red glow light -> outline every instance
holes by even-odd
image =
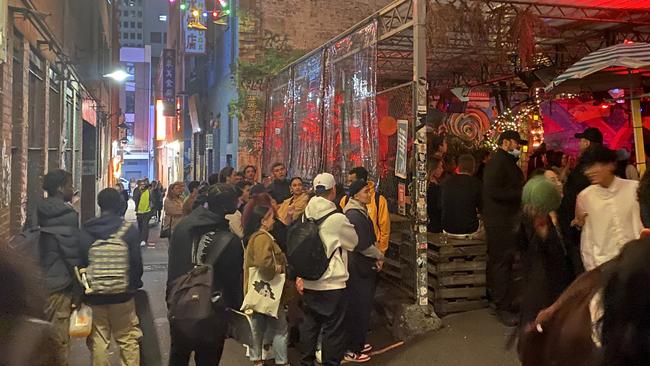
[[[214,18],[218,18],[219,16],[218,10],[217,12],[216,10],[212,12],[212,17]]]
[[[606,109],[610,108],[610,105],[606,103],[604,103],[600,105],[601,110],[602,109]]]
[[[631,40],[625,39],[624,42],[624,44],[632,44],[635,43]]]

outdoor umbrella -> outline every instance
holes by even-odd
[[[562,74],[557,77],[544,89],[548,92],[552,90],[557,91],[557,87],[561,84],[579,83],[577,85],[589,85],[592,90],[600,88],[607,84],[610,88],[616,85],[633,87],[635,83],[639,85],[643,75],[635,74],[633,70],[650,67],[650,44],[630,42],[626,42],[594,51],[570,67]],[[637,164],[641,174],[645,171],[645,154],[643,146],[643,130],[640,109],[640,99],[633,96],[631,89],[630,97],[631,101],[632,123],[634,134]],[[593,74],[613,69],[620,71],[602,75],[597,79]],[[624,70],[621,76],[620,69]]]

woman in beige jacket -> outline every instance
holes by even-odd
[[[296,177],[290,180],[290,188],[292,196],[282,202],[278,209],[278,218],[287,226],[302,216],[308,203],[310,198],[309,194],[305,191],[302,179],[300,177]]]
[[[272,281],[276,275],[284,273],[287,263],[284,255],[274,238],[269,232],[275,223],[275,213],[272,206],[253,199],[246,208],[243,218],[244,235],[248,243],[244,256],[244,296],[249,291],[248,284],[250,269],[256,267],[263,281]],[[262,351],[265,337],[272,340],[276,366],[288,364],[287,352],[288,342],[288,330],[286,308],[289,287],[286,283],[281,295],[270,293],[271,297],[280,295],[280,307],[276,318],[256,312],[252,313],[252,325],[253,341],[249,350],[249,356],[254,365],[263,365]]]
[[[163,206],[165,217],[164,215],[162,230],[169,227],[173,231],[176,226],[181,220],[185,216],[183,212],[183,203],[184,201],[182,195],[184,190],[184,186],[183,182],[175,182],[169,186],[168,193],[164,201]]]

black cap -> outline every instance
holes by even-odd
[[[498,141],[499,144],[503,142],[505,140],[513,140],[517,141],[520,145],[528,145],[528,141],[521,138],[521,137],[517,131],[511,130],[506,130],[500,134]]]
[[[598,128],[590,127],[580,133],[575,134],[575,138],[579,138],[581,139],[583,138],[592,142],[603,144],[603,136],[601,132]]]
[[[367,187],[367,183],[365,180],[359,179],[351,183],[348,194],[350,198],[351,197],[352,197],[362,190],[366,185]]]

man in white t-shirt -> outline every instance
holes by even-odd
[[[584,267],[588,271],[617,256],[624,245],[631,241],[639,238],[643,227],[640,217],[640,209],[637,197],[638,182],[619,178],[615,176],[616,162],[616,152],[601,146],[588,151],[583,156],[585,163],[585,174],[589,179],[592,185],[580,192],[577,198],[574,225],[582,228],[581,237],[581,251]]]

